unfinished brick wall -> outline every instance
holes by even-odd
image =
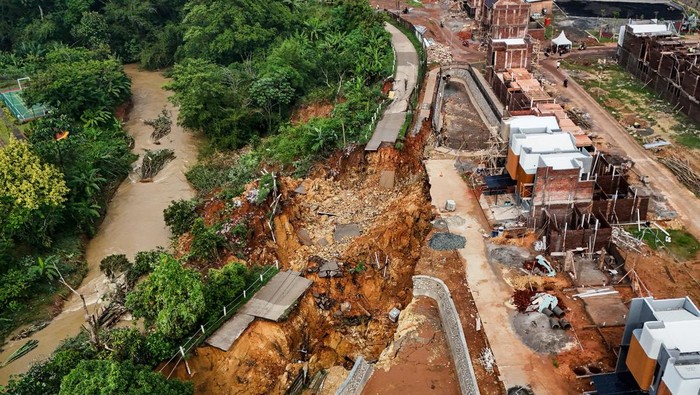
[[[593,201],[591,211],[605,218],[612,223],[624,223],[637,221],[637,210],[639,210],[639,220],[645,221],[648,213],[649,201],[648,197],[631,198],[612,200],[613,199]]]
[[[700,122],[700,68],[696,65],[700,60],[700,50],[686,45],[686,43],[676,37],[660,36],[636,36],[627,30],[624,35],[622,46],[618,46],[618,63],[626,70],[641,80],[649,87],[678,109],[696,121]]]
[[[554,170],[552,167],[539,167],[536,172],[533,189],[533,206],[553,204],[588,201],[592,199],[595,183],[593,180],[579,181],[579,169]]]
[[[491,38],[497,39],[516,38],[524,38],[528,31],[529,15],[530,5],[518,0],[499,0],[494,4],[490,14],[490,21],[487,22]]]
[[[489,40],[487,48],[486,65],[486,77],[491,86],[496,77],[495,73],[501,72],[508,69],[521,68],[531,70],[532,45],[527,39],[524,44],[507,44],[504,42],[496,42]]]

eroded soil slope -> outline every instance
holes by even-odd
[[[315,282],[284,321],[280,323],[255,321],[227,352],[210,347],[200,347],[188,363],[193,375],[188,375],[184,365],[177,366],[175,376],[194,381],[197,393],[236,394],[284,393],[305,365],[311,377],[321,370],[337,366],[351,367],[358,355],[374,362],[392,339],[397,326],[386,315],[392,307],[405,308],[411,301],[412,276],[420,255],[422,243],[430,227],[431,211],[425,174],[419,154],[426,135],[422,134],[406,142],[403,152],[384,147],[374,154],[365,154],[362,148],[349,149],[336,155],[314,171],[312,176],[304,180],[280,178],[280,212],[274,219],[274,241],[268,227],[260,226],[264,221],[255,221],[252,249],[246,253],[250,264],[270,264],[277,259],[282,270],[296,270]],[[351,225],[360,234],[337,241],[333,234],[337,225]],[[339,276],[320,278],[329,272],[317,270],[329,262],[337,263]],[[394,185],[379,181],[391,179],[391,171],[396,175]],[[209,207],[218,206],[214,198]],[[247,215],[260,216],[260,212]]]

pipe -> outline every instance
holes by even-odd
[[[542,313],[549,317],[551,317],[553,313],[553,311],[548,308],[544,308],[542,311]]]
[[[561,326],[559,320],[556,318],[549,317],[550,328],[553,329],[561,329]]]
[[[558,320],[560,324],[562,329],[567,330],[571,329],[572,327],[570,323],[566,320],[562,318]]]
[[[562,309],[557,306],[555,306],[552,310],[553,314],[557,317],[562,317],[565,313]]]

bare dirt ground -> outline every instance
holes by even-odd
[[[499,378],[498,366],[494,366],[493,370],[489,371],[479,360],[480,355],[489,345],[489,340],[483,328],[477,329],[477,320],[479,316],[475,302],[466,282],[465,263],[456,250],[441,251],[435,250],[425,244],[421,253],[421,259],[416,268],[416,274],[433,276],[441,279],[449,288],[461,321],[479,388],[482,394],[497,394],[505,392],[503,384]],[[427,238],[431,237],[432,233]]]
[[[474,107],[466,91],[466,88],[462,82],[452,81],[446,84],[444,91],[443,123],[442,137],[444,140],[444,145],[450,148],[459,150],[476,151],[489,148],[488,142],[491,134]]]
[[[411,302],[402,313],[408,318],[401,318],[393,342],[380,356],[374,368],[374,372],[363,391],[364,395],[373,395],[397,393],[404,394],[424,394],[433,392],[448,395],[460,395],[460,389],[449,348],[445,338],[436,301],[426,297],[417,297]]]
[[[458,13],[454,10],[450,10],[448,6],[439,0],[422,1],[422,7],[417,7],[415,3],[409,4],[403,0],[398,2],[400,9],[407,7],[413,8],[408,14],[402,14],[402,17],[415,25],[421,25],[427,28],[426,38],[430,38],[441,44],[451,48],[452,61],[456,63],[480,62],[484,60],[485,52],[479,50],[478,42],[469,41],[469,47],[462,45],[462,40],[459,35],[460,32],[470,32],[475,22],[467,17],[462,13]],[[369,4],[391,11],[396,11],[397,2],[393,0],[371,0]],[[442,19],[443,27],[439,26]]]
[[[700,238],[700,224],[695,220],[700,209],[700,200],[691,193],[664,165],[659,162],[647,151],[603,108],[577,83],[570,79],[568,88],[562,88],[562,81],[566,77],[564,70],[556,70],[554,58],[541,62],[540,69],[548,80],[554,83],[557,90],[561,96],[566,98],[572,105],[585,110],[589,113],[593,126],[593,131],[603,138],[608,147],[630,158],[634,163],[633,169],[637,174],[648,176],[653,187],[663,192],[682,219],[687,230],[697,238]]]

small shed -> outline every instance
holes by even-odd
[[[564,31],[561,31],[561,32],[556,38],[552,39],[552,46],[554,50],[555,51],[559,51],[560,49],[571,50],[572,44],[572,43],[565,35]]]

